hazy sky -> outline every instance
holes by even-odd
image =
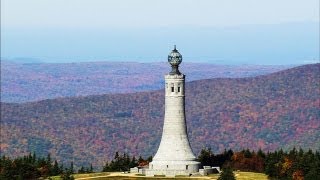
[[[57,62],[72,61],[112,60],[137,61],[159,61],[164,58],[175,43],[184,52],[186,60],[192,61],[196,60],[210,62],[215,60],[232,62],[253,63],[257,59],[261,59],[258,52],[269,55],[262,63],[268,64],[267,59],[274,63],[283,58],[286,64],[290,63],[291,58],[293,63],[319,60],[319,0],[193,0],[1,0],[1,31],[2,57],[7,58],[23,57],[38,58],[45,61]],[[282,51],[287,51],[282,54],[274,54],[275,49],[271,48],[275,46]],[[294,46],[293,42],[301,42],[302,44]],[[234,47],[243,45],[248,47]],[[281,39],[283,35],[287,37]],[[247,49],[252,49],[252,53]]]

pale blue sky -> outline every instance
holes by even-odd
[[[30,58],[37,58],[43,61],[54,62],[107,60],[120,61],[162,61],[174,44],[181,48],[186,61],[224,62],[228,64],[233,63],[246,63],[277,64],[300,63],[319,60],[319,0],[313,0],[185,0],[26,0],[1,0],[1,31],[2,57],[7,58],[23,57]]]

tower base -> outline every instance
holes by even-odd
[[[199,171],[199,167],[200,163],[195,161],[152,161],[149,165],[149,169],[146,169],[145,174],[146,176],[163,175],[173,177],[177,175],[184,175],[188,176],[193,173],[197,173]]]

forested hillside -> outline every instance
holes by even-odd
[[[320,148],[320,64],[313,64],[298,67],[268,75],[249,78],[223,78],[194,81],[186,84],[186,113],[189,137],[193,149],[196,155],[205,146],[210,146],[215,153],[222,152],[225,148],[237,150],[248,148],[256,150],[260,148],[265,151],[282,148],[287,149],[294,146],[298,147],[316,149]],[[164,93],[162,89],[157,91],[133,93],[129,94],[113,94],[68,98],[61,98],[36,102],[19,104],[1,103],[1,154],[12,156],[20,155],[33,151],[43,155],[51,152],[51,156],[67,164],[71,161],[86,166],[92,162],[94,167],[103,165],[116,151],[127,152],[133,155],[141,155],[145,156],[154,155],[159,144],[162,130],[164,110]]]
[[[28,102],[61,97],[70,97],[92,95],[115,93],[127,93],[161,89],[164,84],[163,75],[170,70],[168,63],[146,63],[124,62],[99,62],[77,63],[30,63],[24,64],[1,60],[1,102]],[[220,77],[230,77],[234,78],[241,77],[250,77],[260,75],[267,74],[289,68],[290,66],[262,66],[252,65],[230,66],[209,64],[193,63],[183,63],[181,68],[183,72],[187,74],[187,81]]]

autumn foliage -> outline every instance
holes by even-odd
[[[251,152],[247,149],[240,152],[234,153],[231,160],[231,166],[235,169],[243,171],[263,172],[264,172],[264,158],[265,156],[260,149],[259,153]]]
[[[260,149],[266,152],[282,148],[288,150],[295,146],[315,150],[320,147],[320,113],[320,64],[311,64],[263,76],[248,78],[223,78],[202,80],[186,83],[186,114],[190,144],[195,154],[199,154],[203,147],[211,147],[213,152],[222,152],[226,149],[232,149],[236,152],[248,148],[256,152]],[[115,152],[128,152],[137,157],[141,156],[147,157],[155,154],[160,142],[162,132],[164,109],[164,90],[125,94],[112,94],[67,98],[60,98],[28,103],[1,103],[1,154],[13,157],[21,156],[30,152],[35,152],[41,156],[45,156],[49,153],[59,161],[65,164],[74,161],[76,167],[89,166],[88,162],[92,162],[93,167],[100,167],[113,158]],[[290,160],[279,173],[291,175]],[[238,155],[235,165],[245,162],[250,164],[252,160],[244,158],[240,160]],[[280,163],[285,159],[274,162],[280,170]],[[262,169],[257,163],[257,170]],[[295,172],[297,178],[300,172]]]

